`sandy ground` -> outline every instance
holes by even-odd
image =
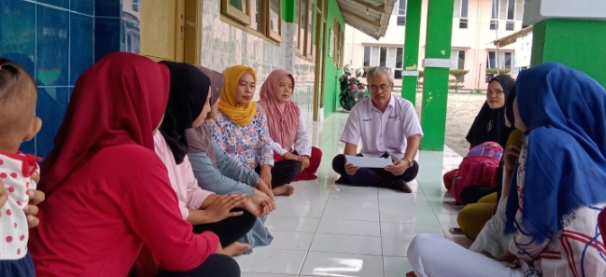
[[[465,138],[469,129],[486,98],[485,94],[453,93],[448,94],[448,103],[447,110],[445,144],[456,152],[462,156],[466,155],[469,149],[469,144]],[[416,101],[417,105],[417,113],[420,113],[421,109],[422,93],[417,93],[417,97]]]

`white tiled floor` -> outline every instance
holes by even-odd
[[[338,141],[348,114],[338,113],[328,117],[323,123],[311,125],[310,130],[314,145],[320,147],[324,154],[318,180],[292,183],[296,188],[294,196],[277,198],[277,209],[269,216],[266,225],[275,238],[271,246],[255,248],[252,254],[236,258],[245,277],[347,276],[386,277],[404,276],[410,269],[406,256],[406,250],[415,234],[425,232],[447,237],[467,246],[471,242],[463,236],[453,237],[448,231],[450,227],[457,227],[456,216],[459,209],[442,202],[451,198],[442,187],[442,173],[457,167],[462,158],[447,147],[444,152],[419,151],[420,169],[417,180],[411,183],[413,193],[405,194],[386,189],[335,185],[336,174],[331,169],[332,158],[343,151],[343,144]]]

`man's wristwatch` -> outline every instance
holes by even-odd
[[[408,158],[406,159],[409,163],[409,167],[412,167],[414,163],[413,159],[412,158]]]

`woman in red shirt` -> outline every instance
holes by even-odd
[[[175,193],[171,187],[166,168],[154,151],[153,135],[160,124],[166,108],[169,88],[169,72],[165,65],[158,64],[144,57],[127,53],[114,53],[105,57],[84,73],[78,80],[64,121],[56,138],[56,147],[42,166],[40,189],[47,194],[47,200],[40,207],[40,225],[32,231],[29,247],[35,263],[38,276],[126,276],[143,245],[150,249],[163,269],[168,270],[161,276],[240,276],[239,267],[232,258],[215,253],[220,242],[212,231],[193,235],[191,225],[183,220]]]

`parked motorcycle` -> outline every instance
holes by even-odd
[[[355,74],[356,75],[352,76],[350,67],[348,66],[345,67],[345,72],[340,78],[340,84],[341,92],[339,96],[340,100],[340,104],[343,109],[350,111],[353,106],[368,97],[366,89],[366,85],[360,82],[357,78],[363,75],[363,71],[361,68],[356,70]]]

